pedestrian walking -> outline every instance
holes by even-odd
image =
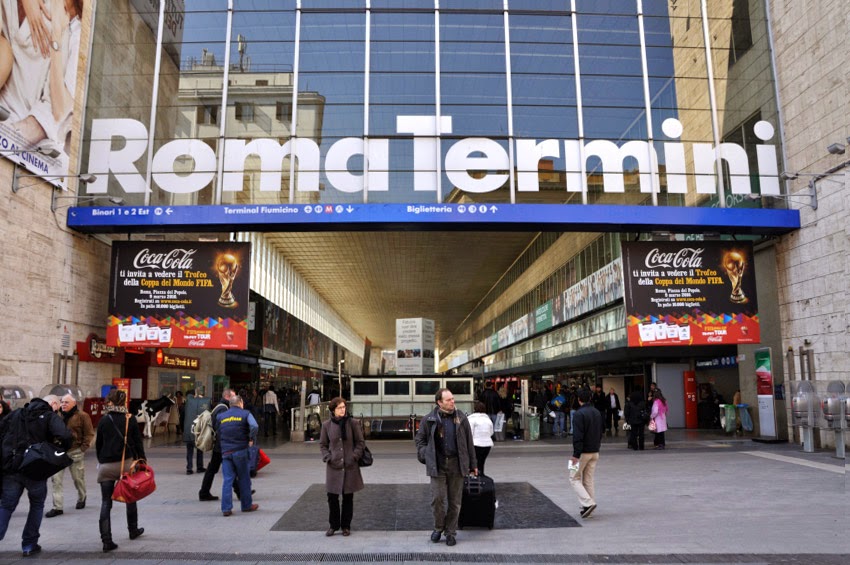
[[[196,448],[194,434],[192,429],[195,418],[202,412],[210,409],[210,399],[203,396],[194,389],[187,391],[187,398],[185,404],[183,438],[186,448],[186,474],[190,475],[194,473],[193,468],[193,454],[196,461],[196,468],[197,472],[205,472],[204,461],[204,452]]]
[[[494,425],[486,411],[486,405],[480,401],[475,403],[475,412],[467,417],[470,425],[479,475],[484,475],[484,468],[485,462],[494,443],[492,437],[494,433]]]
[[[73,461],[69,469],[77,494],[76,509],[80,510],[85,508],[87,495],[86,490],[85,475],[84,454],[89,448],[94,438],[94,430],[90,416],[79,408],[73,395],[68,394],[62,397],[60,404],[60,413],[66,426],[72,435],[72,444],[67,454]],[[63,514],[64,498],[63,485],[64,469],[52,476],[53,507],[45,514],[45,518],[52,518]]]
[[[234,481],[238,479],[241,492],[240,502],[242,512],[252,512],[258,509],[259,505],[252,502],[252,494],[249,464],[249,447],[254,445],[258,431],[258,425],[253,415],[244,409],[242,397],[235,395],[230,398],[230,408],[216,416],[215,425],[216,436],[220,439],[223,480],[221,502],[222,515],[226,517],[232,515],[232,499]]]
[[[106,413],[98,423],[96,442],[96,452],[98,463],[97,481],[100,485],[102,498],[99,522],[99,527],[104,553],[119,548],[113,541],[111,523],[112,496],[116,482],[120,479],[122,458],[131,461],[135,459],[146,459],[140,432],[135,420],[126,410],[126,392],[116,389],[108,393],[104,409]],[[144,528],[138,528],[138,508],[136,502],[126,504],[127,526],[130,540],[136,539],[144,533]]]
[[[667,418],[668,408],[666,400],[661,390],[656,388],[653,394],[653,399],[652,409],[650,417],[650,431],[654,431],[654,449],[663,450],[666,448],[666,442],[665,433],[667,429]]]
[[[60,417],[55,413],[60,403],[59,398],[54,395],[48,395],[43,399],[35,398],[26,406],[15,411],[3,420],[0,432],[2,438],[3,481],[0,502],[0,540],[4,539],[12,515],[24,491],[28,492],[29,510],[22,534],[22,556],[27,557],[40,553],[43,548],[38,544],[45,500],[47,495],[47,480],[31,477],[19,470],[23,457],[23,448],[34,443],[51,442],[64,450],[69,448],[72,440],[71,434]]]
[[[630,427],[628,437],[628,448],[635,450],[644,450],[644,430],[649,418],[649,413],[646,407],[641,390],[634,390],[629,397],[624,409],[624,417],[626,422]]]
[[[436,407],[422,419],[415,438],[415,444],[417,448],[417,459],[426,466],[426,473],[430,478],[431,504],[434,522],[434,529],[430,538],[432,542],[438,543],[444,532],[447,546],[456,546],[456,536],[462,496],[464,476],[468,474],[478,475],[476,458],[470,425],[466,415],[455,407],[455,401],[452,392],[446,388],[440,388],[435,395]]]
[[[601,413],[591,404],[591,392],[586,389],[580,389],[577,394],[577,401],[580,407],[575,412],[573,419],[573,452],[570,462],[570,483],[577,494],[581,505],[580,514],[582,518],[589,518],[597,506],[595,496],[594,479],[595,471],[598,461],[603,430]]]
[[[199,493],[199,501],[213,501],[220,500],[218,496],[212,495],[211,489],[215,476],[220,471],[222,460],[220,438],[216,436],[209,463],[206,468]],[[230,388],[225,388],[222,394],[222,398],[216,406],[211,409],[211,420],[214,424],[218,415],[230,408],[230,400],[235,396],[234,391]],[[238,498],[242,495],[238,485],[238,480],[234,480],[233,488]]]
[[[347,414],[345,400],[339,396],[329,401],[330,418],[323,423],[320,434],[320,448],[322,459],[326,464],[326,487],[329,511],[329,526],[325,536],[331,536],[341,528],[343,536],[350,536],[353,513],[353,494],[363,489],[364,485],[358,462],[365,448],[365,441],[360,423]],[[340,496],[342,496],[342,504],[340,508]]]

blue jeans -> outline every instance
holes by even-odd
[[[241,508],[244,512],[252,506],[251,483],[249,464],[249,457],[248,448],[244,449],[232,452],[222,455],[222,467],[223,479],[221,503],[221,508],[222,512],[231,511],[233,506],[232,500],[234,479],[238,479],[238,483],[241,491]]]
[[[29,502],[29,510],[22,536],[22,549],[26,551],[32,549],[40,537],[39,531],[42,520],[45,500],[47,495],[47,481],[30,479],[16,473],[11,475],[3,476],[2,498],[0,498],[0,540],[4,539],[9,523],[12,514],[16,508],[24,490],[27,490]]]
[[[555,411],[555,418],[553,426],[553,434],[558,435],[562,434],[566,432],[565,426],[566,424],[565,417],[565,413],[561,411]]]

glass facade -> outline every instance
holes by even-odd
[[[88,191],[122,196],[128,204],[498,202],[732,206],[755,205],[743,192],[778,191],[779,132],[763,0],[606,0],[167,0],[103,0],[97,3],[84,137],[83,168],[102,176]]]

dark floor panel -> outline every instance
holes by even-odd
[[[430,507],[429,484],[367,484],[364,490],[355,494],[353,528],[365,531],[408,531],[431,530],[433,526]],[[498,504],[494,528],[499,529],[517,529],[579,527],[579,523],[528,482],[497,483],[496,492]],[[314,484],[309,487],[296,502],[271,529],[271,531],[320,531],[327,528],[327,499],[324,484]]]

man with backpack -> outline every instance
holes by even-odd
[[[40,553],[42,548],[38,544],[45,500],[47,495],[47,478],[31,478],[19,470],[27,447],[43,442],[55,444],[57,449],[67,450],[71,446],[72,436],[61,417],[55,413],[61,404],[59,398],[53,394],[41,399],[37,397],[24,407],[15,411],[1,422],[0,431],[2,438],[2,463],[3,475],[2,498],[0,502],[0,540],[4,539],[12,515],[24,491],[27,491],[30,504],[27,518],[22,535],[22,556],[27,557]]]
[[[212,450],[212,454],[204,475],[199,493],[199,501],[212,501],[219,500],[219,497],[212,494],[211,489],[213,481],[221,466],[222,462],[222,457],[220,439],[214,436],[215,438]],[[230,400],[236,395],[232,388],[225,388],[220,401],[212,410],[208,419],[209,425],[212,427],[218,415],[226,411],[230,408]],[[234,480],[233,489],[237,496],[241,498],[241,492],[239,486],[238,480]]]

